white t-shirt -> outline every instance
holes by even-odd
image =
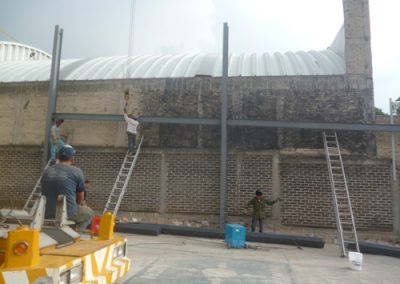
[[[139,124],[139,122],[138,121],[131,118],[129,118],[127,114],[124,114],[125,121],[127,122],[127,132],[134,134],[136,134],[136,129]]]

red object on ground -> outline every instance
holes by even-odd
[[[100,227],[100,225],[101,215],[95,215],[94,217],[93,215],[91,226],[91,231],[92,231],[94,235],[98,235]]]

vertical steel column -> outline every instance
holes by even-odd
[[[219,225],[221,231],[224,231],[225,227],[226,201],[226,193],[227,171],[227,107],[228,101],[227,96],[228,74],[228,43],[229,33],[228,24],[224,22],[223,29],[223,51],[222,64],[221,99],[221,145],[220,168],[220,219]]]
[[[52,112],[56,112],[56,108],[58,96],[59,86],[60,65],[61,55],[62,43],[63,33],[63,29],[60,29],[59,33],[58,52],[57,54],[58,56],[56,63],[56,71],[57,71],[55,75],[56,77],[55,82],[56,80],[56,87],[55,100],[54,111]]]
[[[44,167],[48,161],[49,153],[49,143],[50,129],[52,125],[52,116],[56,109],[58,89],[59,71],[60,66],[61,50],[61,42],[63,31],[58,25],[56,25],[54,33],[52,60],[49,88],[48,97],[48,109],[46,119],[46,124],[44,146],[42,160],[42,166]]]

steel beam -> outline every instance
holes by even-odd
[[[380,124],[372,124],[350,123],[324,123],[312,122],[274,121],[250,120],[228,120],[228,126],[235,126],[260,127],[279,128],[307,129],[335,130],[341,130],[362,131],[385,132],[400,132],[400,125]]]
[[[75,120],[86,121],[124,121],[124,117],[123,115],[105,114],[95,114],[75,113],[56,113],[53,115],[55,119]]]
[[[220,120],[215,119],[197,118],[178,118],[170,117],[172,118],[164,117],[156,117],[142,116],[138,118],[140,123],[145,123],[168,124],[177,124],[200,125],[220,125]],[[72,113],[55,113],[54,117],[58,119],[74,120],[89,121],[124,121],[124,115],[106,114],[94,114]]]
[[[220,162],[220,209],[219,228],[221,232],[225,230],[226,199],[226,194],[227,172],[227,133],[228,93],[227,87],[228,85],[228,45],[229,33],[228,24],[224,22],[223,29],[223,52],[222,61],[221,98],[221,129]]]
[[[227,120],[227,126],[234,126],[258,127],[277,128],[308,129],[335,130],[365,131],[380,132],[400,132],[400,125],[382,124],[343,123],[315,122],[289,121],[276,121],[254,120]],[[139,122],[144,123],[167,124],[180,124],[203,125],[220,125],[220,120],[215,119],[197,118],[179,118],[177,117],[173,118],[146,116],[142,116],[138,118]],[[123,115],[107,114],[94,114],[72,113],[55,113],[54,118],[70,120],[102,121],[124,121]]]
[[[177,118],[157,117],[149,117],[143,116],[145,117],[140,117],[138,118],[139,122],[144,123],[150,123],[171,124],[180,124],[199,125],[219,125],[220,121],[216,119],[195,118]]]

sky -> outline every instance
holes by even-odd
[[[326,49],[331,43],[343,23],[343,15],[342,0],[134,0],[0,0],[0,40],[17,41],[51,53],[54,29],[56,23],[64,29],[62,58],[85,58],[101,56],[128,55],[130,30],[133,36],[132,54],[222,53],[222,28],[224,21],[229,24],[230,38],[229,45],[230,53],[252,53],[319,50]],[[370,0],[371,36],[374,79],[375,105],[388,113],[389,97],[395,99],[400,97],[400,38],[398,31],[400,24],[400,0]],[[130,21],[132,12],[134,10],[134,21],[131,29]]]

